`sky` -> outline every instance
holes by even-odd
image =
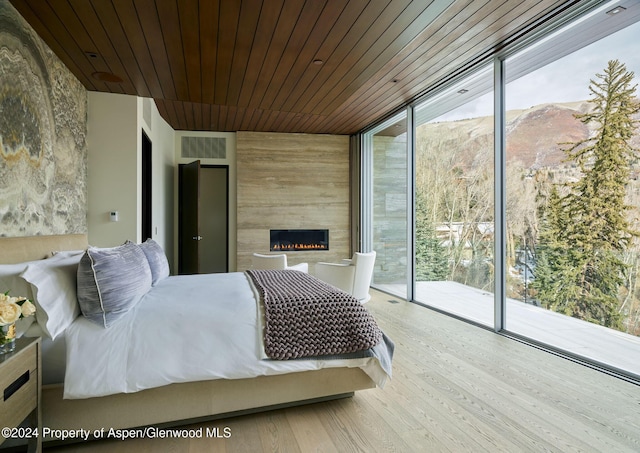
[[[626,65],[628,71],[634,71],[636,84],[640,79],[640,21],[563,58],[533,72],[507,85],[507,110],[526,108],[543,103],[554,102],[569,102],[589,99],[590,95],[588,89],[590,81],[598,73],[602,74],[607,65],[609,60],[617,59]]]
[[[610,60],[617,59],[626,65],[627,70],[635,73],[634,81],[638,86],[636,95],[640,98],[640,21],[636,23],[507,84],[506,89],[506,110],[525,109],[536,105],[553,102],[570,102],[587,100],[591,97],[588,88],[591,79],[595,78],[596,73],[602,73]],[[451,121],[469,118],[493,115],[493,92],[484,95],[454,110],[435,119],[434,122]],[[507,73],[509,60],[507,59]]]

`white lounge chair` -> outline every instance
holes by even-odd
[[[254,253],[252,257],[252,269],[270,270],[279,269],[287,269],[296,270],[308,273],[308,263],[302,263],[288,267],[287,260],[287,256],[284,254],[279,254],[269,255]]]
[[[321,262],[316,264],[315,269],[315,276],[319,279],[336,287],[352,295],[362,303],[366,303],[370,298],[369,290],[371,282],[376,256],[376,251],[365,253],[356,252],[351,259],[346,259],[339,263],[331,263]]]

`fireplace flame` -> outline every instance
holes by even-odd
[[[300,250],[324,250],[328,249],[326,245],[322,244],[304,244],[300,243],[298,244],[274,244],[272,248],[273,251]]]
[[[291,230],[288,229],[284,230],[270,230],[270,251],[316,251],[329,250],[329,230],[295,229]]]

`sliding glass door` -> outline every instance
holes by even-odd
[[[639,79],[640,71],[640,2],[607,2],[594,9],[592,1],[538,33],[501,50],[493,61],[449,82],[407,107],[405,112],[380,124],[363,134],[363,242],[379,253],[372,286],[498,331],[503,331],[626,374],[640,377],[640,140]]]
[[[487,66],[415,107],[415,300],[441,310],[490,326],[493,321],[494,260],[493,251],[493,183],[493,85],[492,66]]]
[[[363,173],[369,181],[367,185],[370,195],[365,212],[370,223],[370,234],[365,242],[368,248],[377,252],[372,286],[403,298],[407,298],[409,245],[408,214],[408,150],[407,117],[405,112],[386,121],[364,135],[365,147],[369,154],[363,161],[365,166]]]
[[[637,100],[640,94],[634,87],[640,80],[640,22],[631,23],[638,18],[637,6],[631,9],[606,6],[506,59],[505,67],[508,83],[505,89],[507,174],[507,273],[506,329],[545,344],[640,376],[640,288],[637,283],[640,259],[640,242],[634,235],[640,228],[640,155],[637,150],[640,140]]]

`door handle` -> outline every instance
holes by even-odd
[[[198,241],[202,240],[204,238],[201,236],[195,236],[191,239]]]

